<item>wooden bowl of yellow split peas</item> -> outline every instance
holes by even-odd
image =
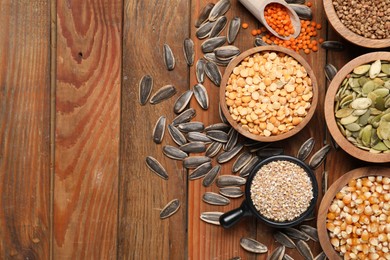
[[[303,129],[313,116],[318,102],[318,87],[315,75],[307,62],[298,54],[288,49],[277,46],[262,46],[247,50],[230,62],[226,69],[221,82],[220,91],[220,104],[223,113],[232,127],[247,138],[263,142],[272,142],[281,140],[291,137]]]

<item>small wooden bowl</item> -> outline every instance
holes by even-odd
[[[286,48],[281,47],[277,46],[261,46],[259,47],[251,48],[241,54],[229,63],[225,71],[221,82],[219,100],[220,98],[220,105],[223,113],[231,126],[241,134],[253,140],[264,142],[273,142],[283,140],[292,136],[296,134],[303,129],[310,120],[314,114],[317,106],[318,100],[318,88],[317,81],[312,69],[302,56]],[[244,129],[232,118],[230,113],[226,104],[225,95],[226,85],[231,74],[234,68],[243,60],[248,56],[261,52],[268,52],[266,51],[272,52],[283,53],[292,57],[300,63],[306,70],[308,74],[311,79],[313,87],[313,95],[310,108],[306,116],[296,127],[289,131],[283,134],[277,135],[272,135],[268,137],[253,134],[248,131]]]
[[[329,22],[336,31],[344,38],[350,42],[357,45],[368,48],[383,48],[390,47],[390,39],[372,39],[364,37],[353,32],[346,27],[340,20],[335,10],[333,5],[332,0],[323,0],[324,8],[327,18]]]
[[[390,52],[374,52],[372,53],[365,54],[354,59],[347,63],[336,75],[331,82],[328,88],[325,99],[325,118],[328,129],[333,138],[342,149],[352,156],[361,160],[369,162],[381,163],[390,162],[390,154],[374,154],[359,148],[354,145],[343,136],[338,127],[336,123],[335,117],[334,104],[334,98],[342,82],[349,73],[351,73],[354,68],[360,65],[372,62],[379,59],[382,60],[390,60]]]
[[[388,168],[382,167],[366,167],[353,170],[343,175],[337,180],[333,183],[325,194],[321,202],[318,212],[317,223],[317,227],[319,239],[322,248],[325,253],[329,259],[343,259],[339,254],[334,248],[330,242],[330,240],[326,226],[326,221],[328,210],[333,200],[338,192],[345,186],[346,186],[351,179],[356,179],[368,176],[385,176],[390,177],[390,172]]]

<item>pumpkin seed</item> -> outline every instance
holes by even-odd
[[[216,225],[220,225],[219,219],[223,212],[202,212],[200,216],[200,219],[205,222],[207,223]]]
[[[222,144],[222,143],[214,141],[215,142],[213,142],[207,147],[205,155],[211,158],[217,155],[221,149],[223,145]]]
[[[156,144],[160,144],[162,141],[164,136],[166,123],[166,117],[164,116],[160,116],[160,117],[157,121],[154,127],[153,132],[153,140]]]
[[[177,93],[176,88],[172,85],[165,85],[154,93],[150,99],[150,103],[153,104],[157,104],[173,96]]]
[[[285,252],[285,246],[283,245],[281,246],[280,246],[274,249],[274,250],[267,258],[267,260],[282,260]]]
[[[221,16],[216,20],[214,25],[210,32],[209,37],[211,38],[216,37],[223,31],[226,26],[227,22],[227,20],[226,16]]]
[[[168,174],[164,167],[161,164],[158,160],[151,156],[147,156],[146,159],[146,163],[149,169],[160,177],[164,179],[164,180],[168,180]]]
[[[238,198],[244,195],[244,193],[241,189],[240,187],[235,186],[229,187],[229,186],[227,187],[221,187],[219,190],[220,193],[226,197],[233,198]]]
[[[371,64],[369,71],[369,77],[372,79],[376,78],[381,71],[381,61],[379,60],[377,60]]]
[[[360,118],[358,116],[350,115],[348,116],[340,119],[342,120],[338,121],[343,125],[347,125],[355,122]]]
[[[363,75],[367,73],[370,69],[371,65],[369,64],[363,64],[365,65],[361,65],[353,69],[353,73],[357,74],[358,75]]]
[[[359,124],[355,123],[350,123],[352,124],[348,124],[344,126],[346,129],[352,132],[355,132],[360,130],[361,128]]]
[[[337,111],[336,110],[336,115],[335,113],[336,118],[344,118],[350,116],[354,111],[354,109],[347,107],[340,109]]]
[[[245,184],[246,183],[246,179],[238,176],[230,175],[221,175],[223,176],[219,176],[216,181],[217,187],[222,188],[220,187],[235,186],[240,186]]]
[[[219,194],[212,192],[206,192],[205,194],[204,192],[203,198],[202,196],[203,201],[209,204],[214,205],[221,206],[228,205],[230,202],[231,201],[227,198]]]
[[[141,79],[139,83],[139,102],[141,105],[145,105],[147,102],[149,98],[152,91],[153,85],[153,78],[149,75],[144,75]]]
[[[383,63],[381,66],[381,71],[386,74],[389,75],[390,75],[390,64],[388,63]]]
[[[354,109],[366,109],[370,107],[372,103],[372,100],[368,98],[357,98],[351,102],[351,107]]]
[[[210,12],[208,19],[210,21],[214,21],[218,18],[226,13],[229,9],[231,5],[230,0],[219,0],[215,5]]]
[[[165,145],[163,148],[163,153],[168,157],[175,160],[182,160],[187,157],[188,157],[188,154],[176,147],[168,145]]]
[[[240,29],[241,25],[241,21],[240,17],[236,16],[229,22],[229,24],[227,32],[227,42],[230,44],[232,44],[236,38],[237,35]]]
[[[195,27],[198,28],[199,28],[201,24],[202,24],[207,20],[210,13],[210,12],[214,6],[214,4],[212,3],[207,3],[201,10],[199,13],[197,20],[195,22]]]
[[[166,67],[169,71],[173,70],[175,66],[175,59],[172,51],[169,45],[168,44],[164,44],[163,47],[164,58],[164,62]]]
[[[192,90],[187,90],[177,98],[174,104],[174,109],[173,107],[174,113],[178,114],[184,111],[184,110],[188,105],[190,101],[193,94]]]
[[[287,236],[287,235],[280,231],[276,231],[273,235],[274,239],[279,243],[284,246],[288,248],[295,248],[296,246],[293,240]]]
[[[246,237],[244,237],[240,239],[240,244],[242,248],[249,252],[254,253],[266,253],[268,250],[267,246],[261,243],[254,239]]]
[[[160,219],[164,219],[169,217],[173,215],[173,214],[177,212],[180,207],[180,201],[178,199],[174,199],[168,203],[160,212]]]
[[[203,177],[212,169],[212,165],[211,162],[207,161],[209,162],[205,162],[196,167],[191,173],[188,178],[190,180],[195,180]],[[199,162],[194,163],[194,165],[198,163]],[[185,168],[191,167],[188,165],[187,165],[188,167]],[[191,157],[186,157],[189,158]]]
[[[215,165],[205,176],[203,179],[202,183],[204,187],[208,187],[212,185],[214,183],[220,172],[222,167],[219,165]]]

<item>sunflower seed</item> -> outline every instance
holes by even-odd
[[[197,83],[193,88],[193,90],[195,98],[202,109],[207,110],[209,106],[209,99],[206,88],[200,83]]]
[[[209,162],[212,160],[208,157],[204,156],[190,156],[192,157],[188,157],[183,160],[183,166],[187,169],[192,169],[196,168],[201,165],[205,163]]]
[[[243,178],[238,176],[230,175],[223,175],[218,177],[216,183],[219,188],[223,187],[232,186],[240,186],[245,184],[246,183],[246,179]]]
[[[206,150],[206,146],[205,143],[201,142],[191,142],[180,146],[180,150],[187,153],[201,153],[205,151]]]
[[[244,195],[244,192],[242,191],[240,187],[234,187],[236,186],[229,187],[229,186],[227,187],[221,187],[219,190],[220,194],[224,195],[225,197],[234,198],[238,198]]]
[[[213,26],[214,26],[215,22],[207,21],[204,23],[197,29],[195,34],[198,39],[200,39],[200,40],[208,37]]]
[[[220,85],[222,76],[220,71],[218,67],[214,62],[208,61],[207,60],[205,67],[205,72],[208,77],[215,85],[219,87]]]
[[[162,141],[164,136],[166,123],[166,117],[164,116],[160,116],[160,117],[157,121],[154,127],[153,132],[153,140],[156,144],[160,144]]]
[[[256,152],[257,156],[258,156],[262,158],[267,158],[273,156],[280,155],[284,153],[284,149],[282,148],[266,148],[259,150]]]
[[[287,2],[289,4],[305,4],[306,0],[285,0],[285,2]]]
[[[168,157],[175,160],[182,160],[187,157],[188,157],[188,154],[176,147],[168,145],[165,145],[163,148],[163,153]]]
[[[195,27],[198,28],[199,28],[199,26],[207,20],[211,10],[213,9],[214,5],[213,3],[208,3],[203,7],[199,13],[197,20],[195,22]]]
[[[317,255],[313,260],[326,260],[326,258],[327,258],[325,253],[323,251]]]
[[[213,157],[217,155],[221,149],[223,145],[221,144],[223,143],[215,142],[217,141],[213,142],[207,147],[205,155],[208,157],[212,158]]]
[[[317,229],[311,226],[307,225],[301,225],[299,228],[300,230],[309,236],[311,240],[318,242],[319,241]]]
[[[204,202],[208,203],[208,204],[220,206],[228,205],[230,202],[231,201],[227,198],[219,194],[212,192],[206,192],[205,194],[204,192],[203,198],[202,198]]]
[[[254,45],[255,47],[262,46],[268,46],[268,44],[264,41],[263,40],[261,37],[256,37],[254,41]]]
[[[222,143],[226,143],[228,140],[228,134],[220,130],[211,130],[206,132],[207,138],[208,136],[211,140],[216,141]]]
[[[241,257],[237,256],[235,257],[233,257],[228,260],[241,260]]]
[[[229,151],[226,151],[220,154],[217,158],[217,162],[221,164],[229,161],[233,158],[240,152],[243,147],[244,146],[240,143],[234,147],[234,148]]]
[[[267,260],[282,260],[285,252],[285,246],[281,245],[283,246],[280,246],[274,249],[274,250],[267,258]]]
[[[218,37],[214,37],[206,40],[202,43],[201,48],[203,53],[206,53],[213,52],[215,48],[222,46],[226,41],[226,36],[220,36]]]
[[[153,85],[153,78],[149,75],[144,75],[140,81],[139,84],[139,102],[141,105],[145,105],[147,102],[149,98],[152,91]]]
[[[307,243],[301,240],[299,240],[296,244],[298,252],[303,256],[305,260],[312,260],[314,257],[310,249],[310,248]]]
[[[249,151],[252,153],[256,152],[269,146],[271,143],[255,142],[254,145],[250,145]]]
[[[221,60],[230,59],[233,57],[237,56],[240,52],[239,48],[236,48],[238,47],[231,45],[227,45],[229,46],[222,46],[215,49],[214,52],[216,57]]]
[[[241,247],[249,252],[256,253],[266,253],[268,250],[267,246],[251,238],[244,237],[240,239],[240,243]]]
[[[340,51],[344,50],[344,44],[338,41],[324,41],[321,45],[322,48],[327,50],[331,50]]]
[[[196,64],[196,68],[195,72],[197,80],[198,83],[202,83],[204,82],[205,66],[206,61],[203,59],[199,59]]]
[[[180,146],[186,143],[187,143],[187,141],[185,137],[176,127],[172,125],[168,125],[168,132],[170,135],[172,139],[176,144]]]
[[[329,82],[332,81],[332,80],[337,73],[337,71],[336,67],[332,64],[326,64],[324,68],[325,75],[327,79]]]
[[[309,166],[313,169],[315,169],[319,167],[325,159],[331,148],[332,147],[328,144],[327,144],[314,154],[311,158],[309,162]]]
[[[203,122],[200,122],[194,121],[192,122],[188,122],[179,124],[177,127],[180,131],[185,132],[202,132],[204,130],[204,126]]]
[[[219,174],[221,170],[221,166],[219,165],[215,165],[205,176],[202,182],[202,183],[204,187],[208,187],[212,184],[213,184]]]
[[[303,161],[306,160],[312,151],[314,147],[315,143],[315,139],[312,137],[311,137],[303,143],[298,151],[297,156],[297,158]]]
[[[202,212],[200,216],[200,219],[205,222],[207,223],[216,225],[220,225],[219,219],[223,212]]]
[[[229,124],[228,120],[227,119],[223,113],[221,106],[221,105],[219,102],[218,108],[219,116],[221,120],[221,122],[226,123],[224,124]]]
[[[253,156],[250,160],[239,172],[239,176],[243,177],[247,177],[250,173],[254,167],[260,160],[261,159],[257,156]]]
[[[236,16],[229,22],[229,24],[227,32],[227,40],[229,44],[232,44],[236,38],[241,26],[241,21],[240,17]]]
[[[211,162],[205,162],[196,167],[189,176],[188,180],[195,180],[203,177],[212,169],[212,165]]]
[[[207,62],[208,61],[212,62],[219,66],[227,66],[230,62],[230,61],[233,57],[228,59],[222,60],[218,59],[215,54],[214,52],[210,53],[206,53],[204,56],[204,58]]]
[[[155,158],[151,156],[147,156],[146,159],[146,163],[149,169],[151,170],[160,177],[164,179],[164,180],[168,180],[168,174],[163,166]]]
[[[325,193],[328,189],[328,171],[324,171],[322,174],[322,193],[325,194]]]
[[[213,141],[210,138],[205,135],[207,134],[196,132],[189,132],[187,135],[187,139],[191,142],[199,142],[210,143]]]
[[[289,8],[290,6],[296,13],[300,19],[305,20],[312,20],[313,15],[312,12],[311,8],[306,5],[302,4],[289,4]]]
[[[251,160],[252,156],[252,154],[248,152],[244,151],[246,152],[244,152],[238,156],[234,163],[233,162],[232,171],[233,173],[237,173],[239,171]]]
[[[296,246],[293,240],[290,238],[285,234],[279,231],[278,231],[274,233],[273,236],[276,241],[282,245],[283,245],[288,248],[295,248]]]
[[[180,203],[178,199],[175,199],[171,201],[160,211],[160,219],[164,219],[169,217],[173,215],[173,214],[177,212],[180,207]]]
[[[217,36],[223,31],[226,26],[227,22],[227,18],[225,16],[221,16],[216,20],[214,25],[210,32],[209,37],[212,38]]]
[[[292,239],[303,240],[303,241],[307,241],[311,238],[308,235],[295,228],[286,228],[281,231],[284,233]]]
[[[177,98],[174,104],[174,109],[173,107],[174,113],[178,114],[182,112],[188,105],[190,101],[193,94],[192,90],[187,90]]]
[[[166,67],[169,71],[173,70],[175,66],[175,59],[172,51],[169,45],[168,44],[164,44],[163,47],[164,58],[164,62]]]
[[[150,101],[151,104],[157,104],[173,96],[177,93],[176,88],[172,85],[165,85],[154,93],[151,98]]]
[[[210,21],[214,21],[218,18],[226,13],[229,9],[231,5],[230,0],[219,0],[215,5],[210,12],[208,19]]]
[[[239,135],[238,131],[237,131],[233,128],[232,127],[228,134],[229,138],[227,142],[223,147],[223,148],[225,151],[229,151],[237,144]]]
[[[294,258],[293,258],[289,255],[285,253],[282,259],[283,260],[294,260]]]
[[[194,48],[194,43],[192,39],[188,38],[187,37],[184,41],[183,46],[184,56],[188,66],[192,66],[194,62],[195,53]]]
[[[173,119],[172,124],[176,126],[177,125],[182,123],[189,122],[192,118],[196,116],[196,112],[194,108],[189,108],[187,109]]]
[[[216,130],[220,130],[226,132],[228,132],[231,128],[231,126],[225,123],[214,123],[216,124],[212,124],[204,128],[206,129],[204,129],[207,133],[207,131]]]

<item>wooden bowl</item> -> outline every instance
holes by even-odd
[[[365,167],[353,170],[343,175],[337,180],[333,183],[325,194],[321,202],[318,212],[317,223],[317,227],[319,239],[322,248],[328,258],[334,260],[338,259],[342,259],[338,252],[334,248],[330,241],[328,233],[326,226],[326,221],[328,210],[332,202],[336,195],[342,188],[348,184],[349,180],[369,176],[385,176],[390,177],[390,172],[388,168],[382,167]]]
[[[333,5],[332,0],[323,0],[324,8],[327,18],[329,22],[336,31],[344,38],[352,43],[363,47],[370,48],[383,48],[390,47],[390,39],[372,39],[364,37],[355,33],[350,30],[342,23],[337,15]]]
[[[229,63],[225,71],[221,82],[220,89],[220,105],[223,113],[231,126],[241,134],[250,139],[263,142],[270,142],[279,141],[290,137],[296,134],[305,127],[310,120],[314,114],[318,101],[318,88],[317,81],[312,69],[302,56],[286,48],[281,47],[277,46],[262,46],[249,49],[241,54]],[[252,55],[259,52],[266,52],[270,51],[287,54],[292,57],[300,63],[306,70],[308,74],[311,79],[313,87],[313,95],[310,108],[305,118],[296,126],[291,130],[285,133],[277,135],[272,135],[268,137],[259,135],[253,134],[248,131],[244,129],[231,117],[230,113],[226,104],[225,95],[226,85],[231,74],[234,68],[239,65],[242,60],[248,56]]]
[[[325,118],[328,129],[333,138],[342,149],[352,156],[361,160],[369,162],[381,163],[390,162],[390,154],[383,154],[385,153],[377,154],[371,153],[357,147],[347,140],[340,131],[336,123],[335,117],[334,104],[334,98],[342,82],[349,73],[351,73],[354,68],[360,65],[372,62],[379,59],[382,60],[390,60],[390,52],[374,52],[372,53],[365,54],[354,59],[347,63],[336,75],[331,82],[328,88],[325,99]]]

